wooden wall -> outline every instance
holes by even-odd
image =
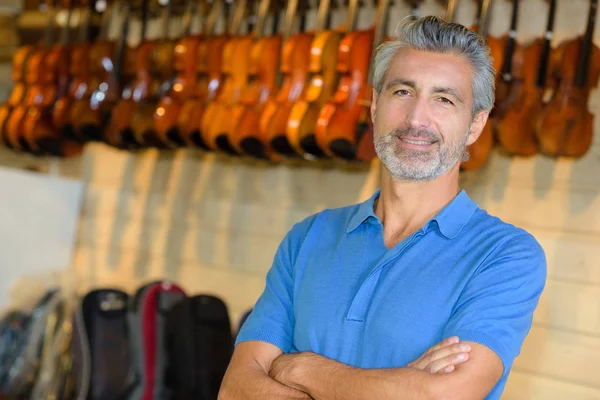
[[[292,224],[321,209],[346,205],[370,195],[376,187],[376,168],[344,166],[336,163],[272,165],[186,150],[159,153],[153,150],[133,154],[118,151],[97,144],[89,146],[82,157],[57,163],[0,150],[0,164],[20,168],[34,166],[44,172],[52,170],[61,175],[84,180],[87,186],[77,245],[71,268],[79,277],[81,289],[112,284],[132,291],[140,282],[153,278],[168,277],[181,283],[187,291],[213,293],[225,298],[235,323],[242,312],[252,305],[264,287],[264,278],[278,244]],[[600,146],[596,140],[590,152],[581,160],[552,160],[541,156],[509,159],[496,150],[484,169],[461,175],[462,184],[481,207],[507,221],[529,230],[544,247],[548,260],[548,281],[530,333],[512,372],[504,397],[510,400],[600,399],[600,264]],[[556,42],[584,31],[588,3],[583,0],[559,0]],[[522,3],[519,36],[524,41],[544,31],[546,6],[543,0],[529,0]],[[491,32],[498,35],[507,29],[510,7],[509,1],[497,0]],[[459,3],[458,21],[468,25],[473,20],[474,2],[465,0]],[[390,32],[408,9],[399,0],[392,10]],[[439,13],[439,3],[428,0],[421,14]],[[600,110],[600,96],[594,91],[590,103],[592,113]],[[371,13],[361,15],[361,24],[367,26]],[[600,137],[599,119],[595,123],[596,138]]]

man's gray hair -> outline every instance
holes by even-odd
[[[435,16],[429,16],[414,20],[410,20],[406,23],[401,23],[396,30],[396,39],[385,42],[377,48],[374,60],[373,85],[377,93],[381,93],[390,62],[399,49],[404,48],[441,53],[451,53],[466,57],[474,70],[474,78],[472,83],[473,101],[472,117],[483,110],[491,110],[494,104],[495,94],[495,71],[493,67],[488,47],[481,36],[460,24],[447,22]]]

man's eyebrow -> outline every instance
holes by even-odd
[[[389,89],[395,86],[401,85],[410,87],[411,88],[416,89],[416,83],[413,81],[401,78],[397,78],[390,80],[386,85],[386,89]]]
[[[456,101],[457,101],[463,105],[464,101],[456,89],[451,87],[439,87],[437,86],[432,89],[433,94],[434,93],[439,93],[448,94],[454,97]]]

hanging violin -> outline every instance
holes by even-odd
[[[248,73],[248,82],[241,92],[239,104],[233,107],[229,125],[226,131],[231,146],[238,152],[261,158],[268,158],[269,146],[268,142],[263,140],[259,132],[259,121],[261,113],[268,102],[274,95],[279,64],[282,41],[282,36],[278,32],[280,7],[269,0],[261,0],[254,30],[254,42],[250,50],[250,63]],[[272,35],[264,36],[265,23],[269,14],[273,15]]]
[[[588,151],[592,143],[593,135],[593,123],[594,117],[588,109],[588,103],[591,90],[596,87],[600,72],[600,49],[593,43],[593,38],[598,0],[590,0],[587,28],[583,37],[578,37],[561,45],[562,58],[559,71],[560,81],[559,86],[543,113],[537,135],[541,153],[551,156],[581,157]]]
[[[496,132],[499,143],[508,154],[526,156],[530,156],[538,152],[538,145],[536,135],[538,123],[544,106],[543,101],[544,93],[553,68],[551,56],[551,44],[556,8],[556,0],[549,0],[549,10],[545,35],[526,46],[523,51],[522,70],[522,82],[517,83],[520,90],[517,98],[508,108],[496,127]]]
[[[208,149],[201,134],[202,124],[206,106],[216,99],[221,91],[223,77],[222,73],[223,55],[223,50],[229,39],[229,5],[225,5],[223,0],[214,0],[202,32],[202,36],[195,55],[197,61],[194,78],[195,82],[192,94],[183,104],[177,118],[176,126],[171,128],[168,134],[175,142],[181,141],[187,145],[194,146],[204,149]],[[218,17],[223,17],[225,24],[225,33],[220,35],[215,34],[216,21]]]

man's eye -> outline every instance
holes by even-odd
[[[404,89],[399,89],[394,92],[394,94],[402,96],[410,95],[410,92],[408,90]]]
[[[453,105],[454,103],[450,100],[449,99],[444,97],[440,97],[439,100],[441,102],[445,104],[448,104]]]

